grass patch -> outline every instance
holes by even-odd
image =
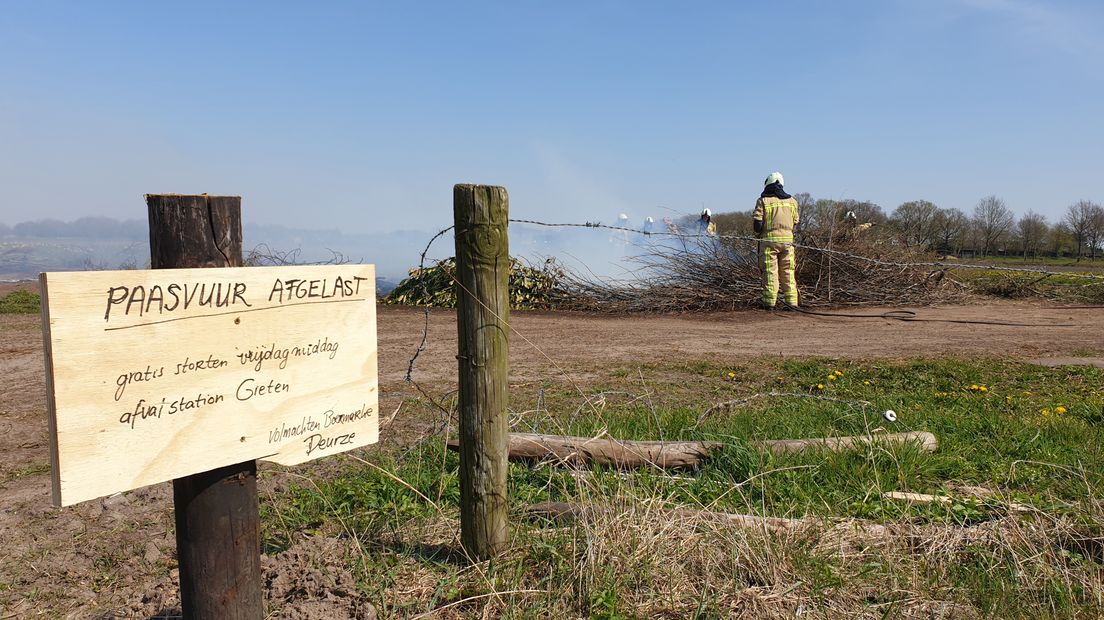
[[[989,256],[975,260],[969,259],[961,259],[965,262],[990,264],[1003,266],[1026,267],[1064,267],[1086,269],[1104,267],[1104,261],[1099,254],[1095,260],[1090,260],[1089,256],[1083,256],[1080,261],[1075,257],[1064,256],[1060,257],[1053,257],[1049,256],[1035,257],[1026,260],[1021,256]]]
[[[365,462],[348,456],[340,478],[303,481],[263,505],[264,535],[269,549],[283,549],[304,532],[349,537],[363,548],[356,565],[364,594],[390,615],[416,615],[448,604],[453,617],[486,614],[504,617],[792,617],[798,608],[848,616],[1001,617],[1094,617],[1104,612],[1101,479],[1104,474],[1104,371],[1088,367],[1045,368],[1000,360],[929,360],[867,363],[824,360],[781,361],[771,357],[736,367],[707,363],[613,368],[586,389],[585,402],[574,388],[552,380],[515,389],[511,395],[513,430],[637,439],[709,439],[729,444],[704,466],[694,472],[571,470],[545,465],[511,464],[509,482],[513,544],[499,559],[472,570],[457,545],[458,459],[437,435],[387,453],[372,451]],[[748,447],[753,440],[854,435],[884,431],[927,430],[939,437],[940,449],[932,455],[906,445],[774,457]],[[726,526],[669,512],[673,507],[807,519],[807,528],[782,533]],[[525,505],[548,500],[608,505],[614,511],[563,528],[522,520]],[[874,403],[867,407],[804,397],[760,398],[702,417],[709,405],[772,391]],[[911,504],[882,497],[887,490],[929,493],[954,498],[949,503]],[[881,419],[884,408],[898,412],[896,424]],[[1031,507],[1024,515],[1009,511],[1011,502]],[[882,535],[868,536],[870,524],[883,524]],[[986,495],[965,493],[966,486],[987,490]]]
[[[40,298],[39,294],[31,291],[23,290],[16,290],[0,298],[0,314],[34,314],[40,312]]]
[[[1040,298],[1062,303],[1104,303],[1104,273],[1097,271],[1071,270],[1071,273],[1081,273],[1097,276],[1091,279],[1061,274],[1044,274],[964,268],[956,268],[953,272],[953,277],[964,284],[972,292],[988,296],[1012,299]]]
[[[4,481],[10,481],[25,477],[50,472],[50,465],[46,463],[39,463],[13,469],[4,474]]]

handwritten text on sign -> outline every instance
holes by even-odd
[[[378,441],[378,398],[374,266],[340,265],[56,273],[42,274],[55,504],[66,505],[251,459],[261,459],[291,465]]]

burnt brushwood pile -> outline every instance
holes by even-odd
[[[639,235],[628,247],[626,262],[632,267],[627,275],[610,280],[564,266],[551,258],[536,266],[511,258],[509,284],[512,309],[552,309],[610,313],[670,313],[727,310],[758,306],[762,295],[757,241],[739,236],[661,235]],[[797,277],[802,306],[812,308],[891,305],[923,305],[960,300],[968,296],[968,288],[949,276],[948,267],[930,267],[932,257],[900,246],[874,234],[837,233],[820,235],[809,232],[800,236],[797,251]],[[385,303],[440,307],[455,307],[455,266],[452,258],[414,270],[384,299]]]
[[[690,237],[683,239],[665,239],[640,245],[641,253],[631,259],[637,267],[632,276],[614,281],[586,277],[564,271],[557,288],[560,308],[604,312],[676,312],[726,310],[758,306],[761,295],[760,272],[756,242],[747,239]],[[966,295],[965,289],[947,275],[943,269],[910,264],[925,259],[909,251],[870,239],[847,238],[832,241],[831,247],[816,247],[816,239],[807,239],[797,251],[797,277],[802,305],[806,307],[828,307],[896,304],[923,305],[960,299]]]

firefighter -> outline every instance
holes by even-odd
[[[716,236],[716,223],[711,220],[711,210],[705,207],[701,213],[699,220],[699,234],[703,234],[711,236]]]
[[[793,231],[799,221],[797,201],[783,190],[784,179],[780,172],[773,172],[765,180],[763,190],[753,212],[753,224],[756,235],[759,239],[759,257],[763,283],[762,301],[765,308],[772,311],[775,307],[780,287],[786,305],[797,308],[799,302],[795,273],[795,252],[793,246]]]

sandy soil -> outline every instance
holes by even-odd
[[[688,359],[733,360],[764,355],[796,357],[817,356],[860,359],[982,355],[1022,358],[1080,357],[1083,352],[1104,353],[1104,308],[1059,309],[1038,304],[1006,304],[986,306],[949,306],[915,309],[917,318],[939,322],[907,322],[877,318],[833,318],[789,312],[734,312],[705,315],[611,317],[554,313],[514,312],[510,367],[513,380],[527,380],[556,368],[580,363],[605,365]],[[379,311],[381,382],[400,380],[425,323],[421,311],[384,306]],[[430,313],[428,348],[417,364],[417,378],[432,381],[455,380],[455,314],[437,309]],[[990,321],[1070,326],[1060,327],[1022,327],[944,322],[950,320]],[[880,314],[882,310],[862,309],[848,312],[859,314]]]
[[[40,317],[0,315],[0,540],[5,544],[0,563],[0,620],[28,617],[150,617],[178,614],[170,485],[162,484],[63,509],[51,508]],[[700,360],[725,361],[764,355],[819,356],[862,359],[984,355],[1066,363],[1104,363],[1104,309],[1054,309],[1032,304],[1003,304],[980,307],[942,307],[917,310],[921,318],[1011,321],[1042,324],[1073,323],[1071,327],[1024,327],[821,317],[789,313],[737,312],[698,316],[601,317],[548,313],[513,313],[510,380],[520,382],[568,371],[584,381],[587,367]],[[368,618],[371,608],[353,597],[352,579],[337,560],[340,541],[313,537],[276,556],[264,558],[266,597],[282,618]],[[410,356],[422,338],[423,312],[407,308],[380,307],[378,324],[381,368],[381,411],[391,412],[409,390],[402,382]],[[451,311],[431,311],[427,347],[417,362],[415,378],[443,390],[455,382],[455,317]],[[278,476],[262,477],[262,494],[281,483]],[[393,430],[399,431],[405,422],[400,415]],[[12,288],[0,286],[0,295]]]

